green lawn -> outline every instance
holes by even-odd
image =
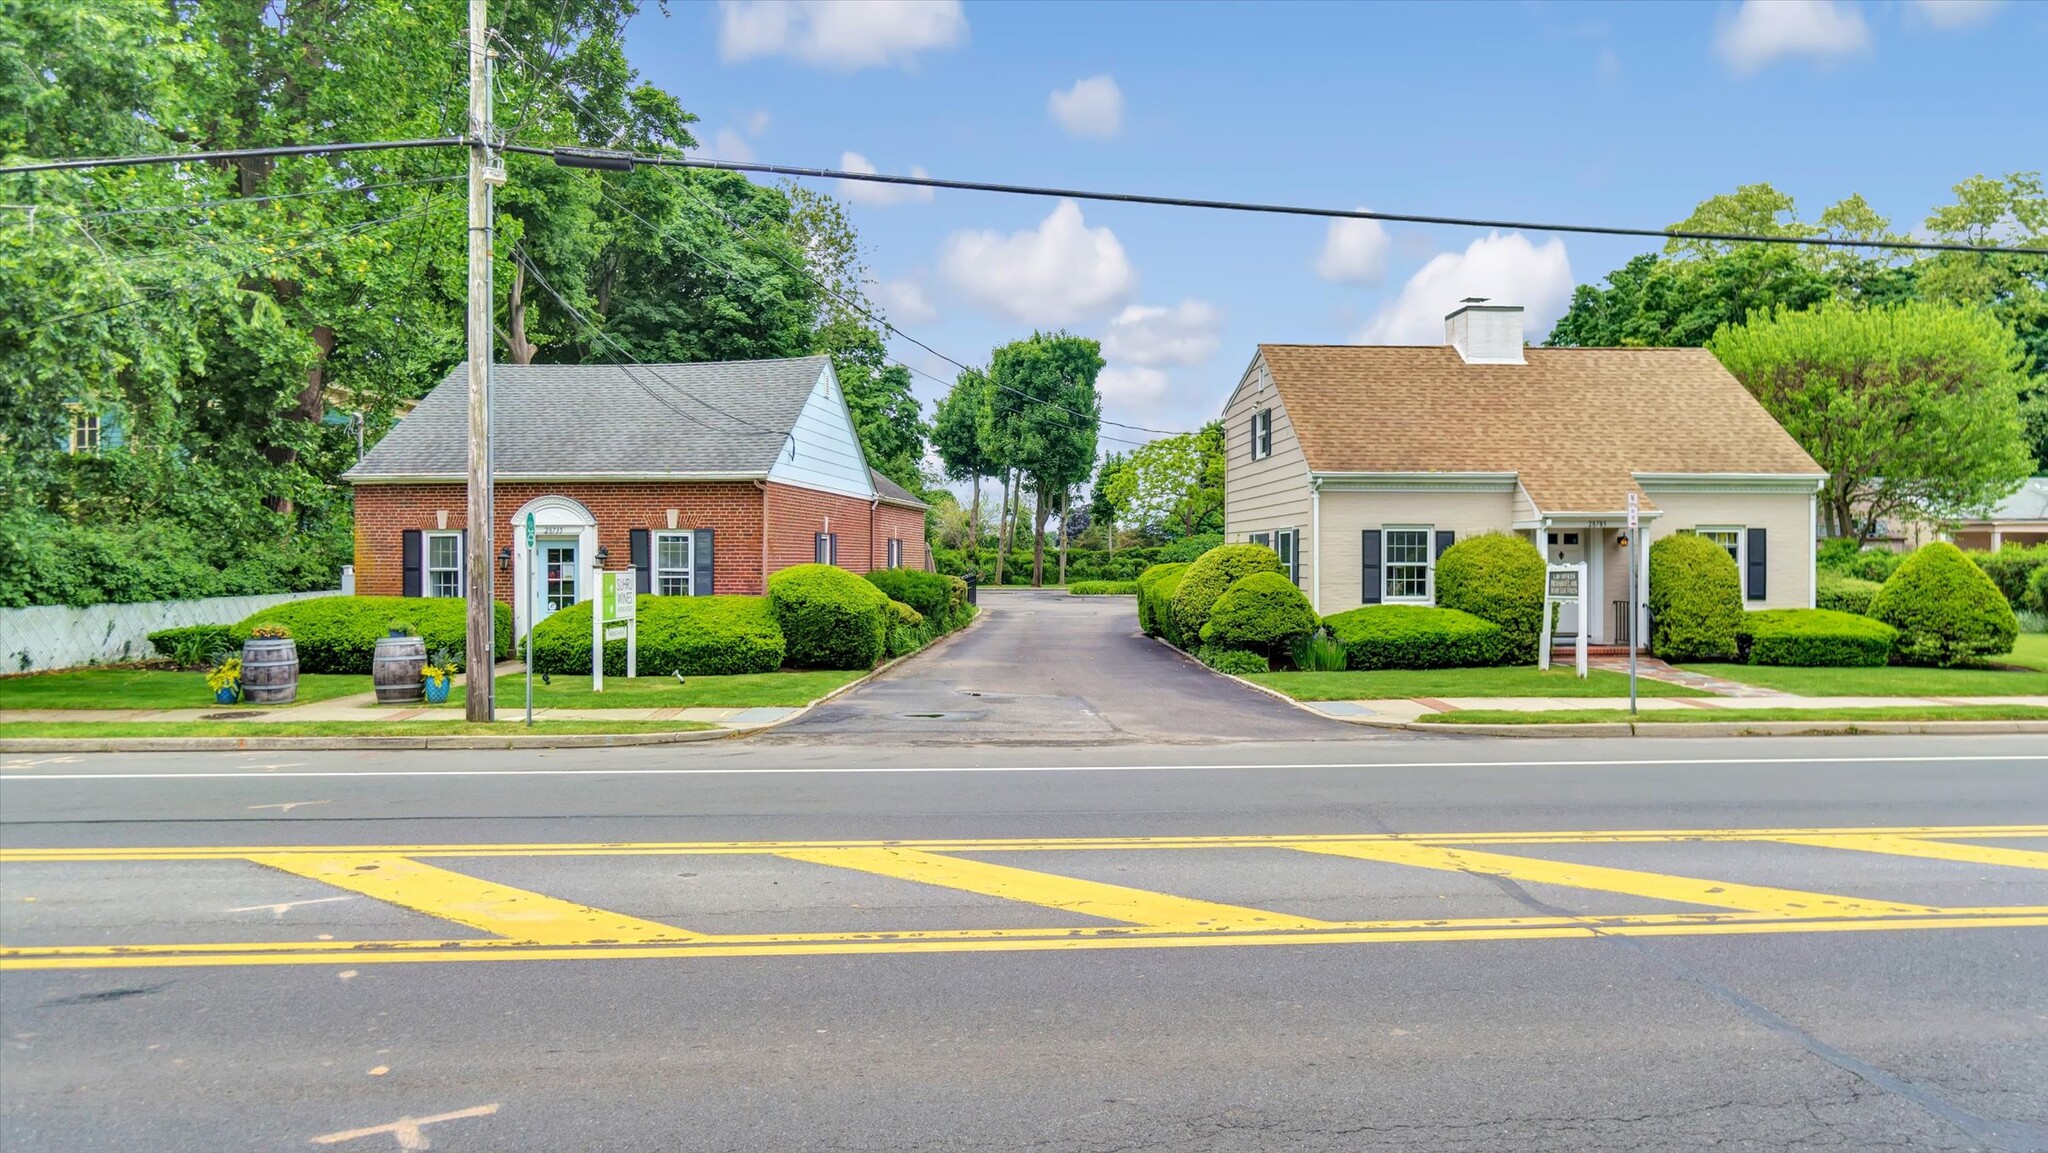
[[[718,727],[698,721],[538,721],[531,729],[519,722],[474,723],[451,720],[388,722],[361,721],[197,722],[23,722],[0,724],[0,738],[79,738],[215,736],[238,737],[269,736],[316,737],[339,736],[484,736],[621,734],[697,731]]]
[[[1691,671],[1805,696],[1976,696],[2048,695],[2048,634],[2020,634],[2013,653],[1993,660],[2017,668],[1961,668],[1949,669],[1897,666],[1874,668],[1806,668],[1713,663],[1682,666]]]
[[[1387,670],[1331,672],[1287,672],[1254,674],[1246,678],[1300,700],[1403,699],[1421,697],[1627,697],[1628,676],[1593,669],[1583,681],[1569,668],[1542,671],[1526,666],[1435,670]],[[1638,677],[1639,697],[1708,696],[1712,694]]]
[[[537,675],[533,683],[535,707],[594,708],[629,708],[802,706],[866,674],[859,670],[786,670],[773,673],[689,677],[680,685],[673,676],[606,677],[603,693],[591,693],[589,676],[553,675],[545,685]],[[501,710],[523,707],[526,681],[523,673],[498,677],[496,706]],[[460,685],[451,692],[448,706],[459,706],[464,699]]]
[[[205,682],[206,673],[126,668],[84,669],[0,678],[0,709],[152,709],[219,708]],[[370,691],[373,686],[369,675],[300,674],[296,704],[310,703]],[[238,705],[233,707],[279,708],[288,706]]]
[[[1788,721],[1969,720],[2048,720],[2048,706],[1898,706],[1894,707],[1831,709],[1680,709],[1645,711],[1632,716],[1622,709],[1583,709],[1548,711],[1466,710],[1422,715],[1417,722],[1425,724],[1559,724],[1618,722],[1675,723]]]

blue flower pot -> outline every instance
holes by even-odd
[[[451,678],[445,676],[438,678],[424,678],[423,683],[425,701],[430,704],[438,704],[443,703],[447,700],[450,693],[452,683]]]
[[[217,703],[223,705],[231,705],[238,702],[240,695],[239,685],[231,684],[216,690],[215,697]]]

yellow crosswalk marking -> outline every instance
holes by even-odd
[[[1965,844],[1899,836],[1857,836],[1819,835],[1815,836],[1790,836],[1774,838],[1777,842],[1956,862],[2041,870],[2048,870],[2048,852]]]
[[[549,945],[702,941],[701,934],[488,881],[400,857],[371,853],[313,856],[283,853],[250,855],[247,860],[510,939]]]
[[[838,848],[782,851],[777,856],[986,895],[1159,929],[1182,931],[1220,931],[1234,929],[1327,929],[1331,923],[1274,912],[1228,905],[910,849],[894,848]]]
[[[1303,851],[1447,871],[1496,876],[1518,881],[1574,887],[1722,908],[1796,916],[1875,916],[1933,912],[1932,907],[1631,870],[1494,853],[1471,849],[1383,841],[1368,843],[1302,843],[1292,846]]]

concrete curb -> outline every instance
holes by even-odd
[[[978,625],[987,614],[979,610],[967,624],[922,649],[883,663],[865,675],[832,690],[785,717],[747,729],[722,728],[639,733],[476,736],[235,736],[64,738],[0,738],[0,753],[59,752],[358,751],[399,750],[484,750],[497,749],[604,748],[680,744],[742,738],[769,731],[802,717],[818,706],[871,681],[900,664],[933,651]]]

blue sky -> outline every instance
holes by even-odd
[[[1858,191],[1902,229],[1916,225],[1960,177],[2048,167],[2040,60],[2048,56],[2048,3],[1866,1],[1668,4],[1229,5],[736,2],[650,7],[627,30],[632,63],[699,115],[703,156],[828,167],[853,165],[955,178],[1538,221],[1668,226],[1708,195],[1764,180],[1796,196],[1805,218]],[[1259,342],[1434,342],[1448,306],[1469,293],[1528,306],[1534,339],[1562,309],[1572,283],[1596,279],[1655,242],[1396,225],[1331,227],[1323,221],[962,193],[883,199],[830,182],[859,227],[878,298],[900,327],[967,364],[1035,328],[1062,327],[1105,340],[1107,417],[1173,431],[1211,420]],[[949,382],[954,369],[899,341],[898,356]],[[918,393],[929,401],[943,387],[920,376]]]

